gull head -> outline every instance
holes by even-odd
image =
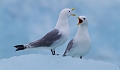
[[[68,17],[73,16],[77,16],[74,14],[72,14],[72,11],[75,10],[74,8],[70,9],[68,8],[63,9],[60,13],[60,16],[68,18]]]
[[[87,17],[85,16],[79,16],[78,19],[78,24],[76,25],[87,25],[88,23]]]

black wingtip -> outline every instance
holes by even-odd
[[[27,48],[23,46],[25,45],[17,45],[13,47],[17,48],[15,51],[23,50]]]
[[[16,47],[14,48],[25,47],[22,45],[17,45],[13,47]]]

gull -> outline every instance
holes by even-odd
[[[78,25],[77,23],[78,27],[79,25],[78,30],[74,38],[69,42],[65,51],[63,55],[64,56],[80,57],[81,60],[83,56],[87,54],[90,50],[91,46],[91,42],[88,31],[88,21],[86,16],[79,16],[78,19]]]
[[[16,51],[23,50],[31,48],[45,48],[43,49],[47,48],[45,49],[50,49],[52,53],[52,55],[55,55],[55,49],[60,46],[61,46],[66,43],[66,42],[68,39],[70,31],[69,30],[68,18],[71,16],[75,16],[75,14],[70,13],[74,10],[76,10],[74,8],[70,9],[68,8],[66,8],[62,10],[59,15],[58,20],[54,29],[49,32],[44,36],[42,38],[35,41],[31,42],[28,44],[18,45],[14,46],[16,49]]]

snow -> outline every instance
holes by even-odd
[[[74,70],[72,69],[77,70],[119,70],[119,67],[113,64],[107,62],[99,61],[95,61],[91,59],[91,60],[82,59],[69,57],[56,56],[50,55],[34,54],[31,54],[27,55],[15,56],[8,59],[1,59],[0,62],[0,70]]]

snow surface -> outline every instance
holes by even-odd
[[[77,70],[119,70],[119,66],[118,68],[116,65],[109,63],[101,61],[97,61],[91,60],[82,59],[82,60],[78,58],[66,57],[58,56],[48,55],[34,54],[31,54],[27,55],[15,56],[8,59],[1,59],[0,62],[0,70],[74,70],[72,69]]]

